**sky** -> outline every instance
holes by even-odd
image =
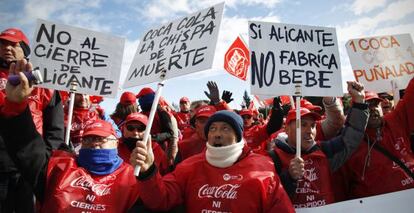
[[[345,43],[350,39],[373,36],[408,33],[413,37],[414,29],[414,0],[268,0],[226,0],[224,12],[217,43],[215,56],[212,69],[166,80],[162,95],[171,103],[177,103],[182,96],[187,96],[191,100],[207,99],[204,93],[207,81],[216,81],[220,90],[228,90],[232,92],[234,100],[230,106],[234,108],[240,108],[244,91],[250,92],[249,82],[240,80],[227,74],[222,68],[224,53],[239,33],[247,42],[248,38],[248,20],[304,25],[335,27],[337,32],[343,82],[354,79],[351,67],[345,47]],[[179,18],[223,1],[217,0],[85,0],[2,0],[0,29],[15,27],[21,28],[32,41],[37,18],[107,33],[126,39],[120,78],[122,83],[125,78],[141,38],[148,29]],[[102,105],[108,114],[113,112],[121,94],[124,90],[119,90],[117,99],[106,98]],[[137,94],[144,87],[151,87],[156,90],[156,83],[126,89]]]

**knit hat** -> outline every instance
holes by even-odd
[[[212,123],[222,121],[220,122],[225,122],[231,126],[235,132],[236,133],[237,141],[240,142],[242,138],[243,132],[243,121],[240,115],[236,114],[235,112],[224,110],[215,113],[209,118],[205,126],[204,131],[206,138],[208,135],[209,129]]]

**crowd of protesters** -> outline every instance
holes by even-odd
[[[391,94],[385,93],[379,94],[364,90],[364,86],[357,82],[347,82],[349,99],[324,97],[319,100],[320,107],[312,98],[302,99],[300,104],[301,130],[301,157],[296,156],[296,109],[291,109],[290,104],[282,104],[280,97],[275,97],[266,116],[247,103],[241,110],[230,108],[228,104],[233,101],[231,91],[224,91],[221,95],[218,85],[210,80],[207,84],[206,100],[190,100],[183,94],[179,101],[179,109],[174,109],[163,97],[158,104],[148,141],[143,140],[155,94],[151,88],[143,88],[139,91],[123,93],[115,109],[102,109],[99,105],[103,98],[76,93],[71,127],[67,126],[69,97],[67,93],[34,87],[21,72],[33,70],[32,64],[27,60],[30,53],[29,41],[20,29],[10,28],[0,33],[0,212],[206,212],[294,212],[296,208],[307,208],[321,206],[341,201],[414,188],[414,139],[414,80],[410,81],[403,96],[394,107]],[[15,87],[6,82],[10,74],[19,76],[21,83]],[[64,142],[64,131],[70,131],[69,145]],[[134,167],[140,167],[139,177],[134,176]]]

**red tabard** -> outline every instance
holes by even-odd
[[[243,213],[266,212],[294,212],[288,197],[281,184],[270,158],[256,154],[250,153],[234,165],[227,168],[218,168],[210,165],[205,158],[205,151],[184,161],[178,165],[175,171],[161,178],[158,173],[155,177],[145,181],[139,182],[141,189],[140,195],[146,205],[150,208],[162,210],[166,210],[179,203],[184,203],[186,207],[186,212],[232,212]],[[161,199],[153,199],[159,197]]]
[[[319,149],[309,154],[302,154],[301,156],[305,163],[305,173],[302,179],[298,180],[298,185],[296,189],[294,197],[290,199],[292,199],[293,206],[296,208],[307,208],[321,206],[329,204],[334,202],[334,193],[333,193],[331,176],[328,159],[324,153]],[[295,154],[290,154],[276,148],[277,153],[281,159],[282,165],[282,170],[287,170],[289,166],[290,161],[295,157]]]
[[[111,174],[102,176],[93,175],[83,168],[78,167],[75,156],[69,153],[61,151],[54,151],[48,165],[46,187],[44,201],[41,208],[41,212],[109,212],[113,213],[126,212],[132,206],[139,196],[137,183],[133,173],[134,169],[129,165],[123,162],[119,168]]]
[[[181,131],[185,129],[186,128],[190,128],[190,118],[191,116],[189,112],[186,113],[182,112],[176,112],[175,114],[174,112],[174,117],[175,117],[177,121],[178,127]]]

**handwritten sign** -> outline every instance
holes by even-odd
[[[167,79],[211,68],[213,61],[217,39],[223,12],[224,3],[221,3],[172,22],[167,23],[159,27],[153,28],[147,31],[142,38],[137,50],[123,86],[125,88],[136,86],[159,81],[162,69],[167,71],[164,79]]]
[[[249,45],[251,56],[251,93],[259,95],[295,95],[295,85],[301,85],[302,96],[343,96],[340,64],[340,60],[335,29],[333,28],[296,25],[250,21],[249,24]]]
[[[410,34],[401,34],[399,35],[391,35],[353,39],[347,42],[346,46],[353,70],[354,75],[356,80],[363,83],[366,89],[377,92],[385,92],[392,91],[393,84],[397,85],[398,88],[402,89],[407,86],[409,81],[414,75],[414,46]]]
[[[124,47],[124,39],[89,30],[58,24],[43,20],[38,20],[34,41],[32,48],[33,52],[31,59],[34,66],[39,68],[43,76],[44,82],[40,87],[48,88],[66,91],[70,91],[71,82],[75,82],[79,85],[77,92],[92,95],[97,95],[115,98],[118,86]]]

